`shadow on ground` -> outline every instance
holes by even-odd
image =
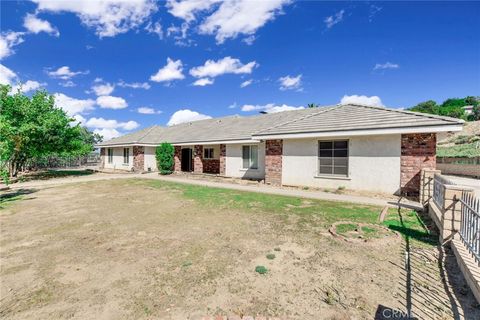
[[[13,191],[7,192],[0,194],[0,209],[4,208],[7,204],[20,200],[26,195],[31,194],[38,191],[35,189],[19,189]],[[28,199],[32,199],[34,198],[30,198]]]

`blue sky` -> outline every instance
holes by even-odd
[[[326,105],[347,101],[401,108],[429,99],[440,101],[449,98],[480,94],[480,36],[478,24],[480,2],[427,2],[293,1],[284,0],[258,1],[237,0],[228,2],[191,0],[159,2],[145,0],[61,1],[1,1],[0,83],[23,84],[23,89],[29,93],[40,87],[57,96],[57,104],[89,128],[103,134],[106,139],[155,124],[164,125],[197,119],[235,114],[248,115],[262,111],[275,112],[304,106],[309,103]]]

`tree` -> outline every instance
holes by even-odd
[[[87,154],[93,150],[93,145],[100,137],[77,124],[73,125],[74,119],[68,116],[63,109],[56,107],[54,98],[45,91],[38,91],[31,97],[26,96],[20,91],[10,95],[11,86],[0,85],[0,170],[8,171],[9,176],[16,176],[18,172],[28,161],[48,156],[78,156]]]
[[[412,111],[426,113],[434,114],[438,114],[439,110],[439,107],[436,102],[432,100],[427,100],[429,101],[422,102],[411,108],[409,109]]]
[[[316,108],[319,106],[317,104],[313,103],[309,103],[308,105],[307,103],[307,108]]]
[[[159,170],[160,174],[164,175],[169,174],[171,174],[174,164],[174,146],[169,143],[165,142],[156,148],[156,154],[157,166]]]

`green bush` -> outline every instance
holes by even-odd
[[[262,266],[256,266],[255,271],[260,274],[266,274],[268,271],[266,267]]]
[[[174,146],[169,143],[165,142],[156,148],[156,156],[157,166],[159,170],[160,174],[164,175],[173,173],[172,172],[172,171],[174,164]]]

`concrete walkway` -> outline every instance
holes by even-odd
[[[39,188],[67,184],[94,181],[120,179],[129,179],[133,178],[158,180],[210,187],[224,188],[228,189],[251,192],[258,192],[268,194],[322,200],[346,202],[369,205],[397,207],[400,202],[401,206],[419,210],[423,209],[419,203],[414,202],[404,199],[399,200],[382,198],[377,198],[353,195],[331,193],[313,190],[304,190],[289,188],[275,187],[263,184],[253,185],[244,185],[225,182],[217,182],[198,179],[191,179],[184,177],[172,175],[168,176],[163,176],[156,173],[139,174],[125,173],[114,173],[110,174],[102,173],[98,173],[87,176],[81,176],[61,178],[57,178],[49,180],[40,180],[16,183],[11,185],[11,189],[34,188]]]

